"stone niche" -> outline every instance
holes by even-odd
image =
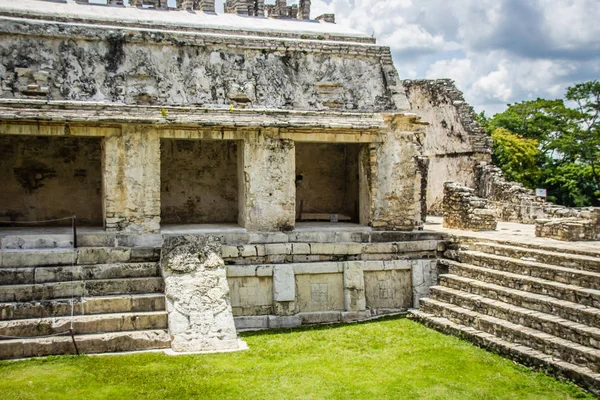
[[[330,214],[337,214],[340,221],[359,222],[359,154],[361,145],[357,144],[303,143],[296,143],[296,219],[300,221],[305,220],[329,219]]]
[[[200,223],[238,223],[238,146],[236,141],[217,141],[161,139],[161,223],[165,224]]]
[[[26,221],[42,221],[76,215],[79,223],[89,225],[102,225],[102,138],[62,137],[31,137],[0,135],[0,174],[2,178],[0,185],[0,216],[3,220]],[[71,221],[67,220],[61,223],[70,225]]]

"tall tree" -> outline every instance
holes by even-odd
[[[546,186],[553,197],[550,199],[566,205],[577,206],[600,205],[600,82],[590,81],[568,88],[565,98],[566,102],[561,99],[552,100],[540,99],[513,104],[505,111],[488,118],[483,114],[478,115],[478,119],[494,139],[494,160],[504,171],[507,176],[531,188]],[[537,144],[538,153],[531,152],[533,143],[527,140],[534,140]]]

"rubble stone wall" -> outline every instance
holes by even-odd
[[[538,219],[535,223],[536,227],[535,232],[536,237],[545,237],[565,241],[579,241],[600,240],[600,208],[594,208],[589,211],[589,218],[567,218],[545,219]]]
[[[443,206],[444,210],[443,219],[443,226],[447,228],[454,229],[477,231],[490,230],[495,230],[497,225],[494,211],[487,208],[487,201],[476,196],[474,189],[465,187],[448,181],[444,186],[444,195]]]
[[[560,218],[590,218],[590,208],[571,208],[547,202],[536,196],[533,190],[525,188],[522,184],[507,181],[500,168],[487,163],[481,163],[477,168],[477,177],[476,181],[477,195],[488,200],[490,208],[495,209],[498,220],[510,222],[533,224],[539,219]]]
[[[468,187],[475,187],[476,183],[475,169],[479,161],[491,161],[491,140],[475,120],[475,115],[472,107],[466,103],[461,92],[456,87],[453,81],[446,79],[437,80],[406,80],[402,82],[412,111],[421,117],[422,121],[427,122],[426,134],[422,143],[423,157],[428,160],[427,191],[427,212],[432,215],[441,214],[442,209],[444,182],[455,182]]]

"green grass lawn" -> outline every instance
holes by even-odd
[[[7,399],[285,399],[553,399],[592,398],[573,385],[559,381],[482,350],[456,338],[445,336],[407,319],[389,319],[376,322],[328,327],[319,327],[290,331],[263,332],[242,335],[250,347],[248,351],[222,354],[172,357],[157,353],[99,357],[87,356],[77,357],[67,356],[42,359],[0,363],[0,398]]]

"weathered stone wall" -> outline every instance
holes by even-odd
[[[478,196],[488,199],[490,208],[494,209],[499,220],[511,222],[534,224],[537,219],[560,218],[590,218],[590,208],[571,208],[550,203],[535,196],[535,192],[519,183],[507,181],[500,168],[487,163],[480,163],[477,168],[477,175],[476,186]]]
[[[171,140],[162,139],[161,147],[161,223],[195,223],[238,222],[238,192],[237,143],[233,141]]]
[[[295,145],[296,151],[296,214],[297,220],[301,217],[300,213],[321,214],[338,214],[349,216],[354,222],[358,222],[358,204],[359,184],[358,167],[360,146],[355,144],[340,144],[298,143]]]
[[[443,226],[452,229],[470,230],[474,231],[495,230],[497,226],[494,211],[487,208],[487,201],[476,196],[474,189],[465,187],[452,182],[448,182],[444,184],[443,215]]]
[[[600,240],[600,208],[592,208],[589,212],[584,214],[587,218],[567,218],[545,219],[539,219],[535,221],[535,233],[536,237],[545,237],[565,241],[579,241]]]
[[[424,127],[416,116],[394,115],[383,115],[387,127],[382,134],[384,138],[382,143],[372,147],[372,151],[369,157],[370,170],[366,171],[371,201],[370,219],[372,227],[382,230],[411,230],[422,226],[421,191],[420,183],[422,178],[417,159],[421,151],[419,143],[424,134]]]
[[[19,21],[2,19],[0,25],[0,98],[36,98],[46,100],[73,100],[133,104],[190,105],[208,107],[227,107],[231,104],[251,108],[322,110],[331,109],[346,111],[374,112],[397,109],[404,96],[396,86],[399,82],[387,47],[296,40],[215,36],[205,35],[201,37],[191,32],[163,32],[152,34],[137,28],[121,26],[108,29],[92,25],[83,26],[53,21]]]
[[[475,187],[476,183],[475,169],[480,161],[491,161],[491,140],[475,120],[473,108],[465,102],[462,94],[456,87],[453,81],[446,79],[438,80],[407,80],[403,82],[410,106],[411,111],[420,116],[423,121],[429,123],[422,145],[423,155],[428,160],[427,193],[427,208],[429,214],[440,214],[442,210],[443,188],[445,182],[452,181],[470,187]]]
[[[0,175],[2,179],[0,183],[0,216],[1,220],[22,221],[41,221],[67,217],[76,215],[80,224],[102,225],[102,205],[101,138],[4,136],[0,135]],[[70,225],[72,221],[68,220],[61,223]]]

